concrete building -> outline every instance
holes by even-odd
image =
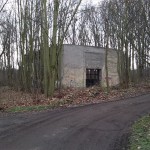
[[[105,52],[104,48],[95,47],[87,46],[67,45],[63,45],[61,73],[62,85],[65,87],[87,87],[92,86],[97,84],[101,84],[102,86],[106,86],[106,81],[105,62]],[[108,63],[109,77],[109,81],[111,86],[117,85],[119,82],[118,74],[117,69],[117,54],[115,50],[110,49],[108,53]]]

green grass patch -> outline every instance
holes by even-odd
[[[49,109],[53,107],[49,106],[44,106],[40,105],[38,106],[17,106],[9,109],[8,112],[20,112],[33,111],[39,111]]]
[[[34,111],[39,111],[48,109],[52,109],[64,106],[68,104],[70,104],[74,101],[73,100],[67,99],[65,100],[60,100],[51,102],[49,105],[39,105],[25,106],[18,106],[11,108],[6,111],[11,112],[19,112]]]
[[[135,123],[132,128],[132,134],[130,140],[130,145],[129,150],[150,150],[150,115],[148,116],[146,116],[142,118]]]

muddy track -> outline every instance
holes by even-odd
[[[58,110],[42,112],[28,113],[19,114],[0,117],[0,150],[118,150],[125,149],[128,141],[128,137],[130,132],[130,128],[133,122],[143,115],[150,113],[150,94],[139,96],[140,97],[131,98],[121,101],[106,103],[97,104],[74,108],[70,108],[65,110]]]

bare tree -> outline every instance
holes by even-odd
[[[4,0],[6,1],[2,0],[0,4],[1,8],[0,6],[0,14],[4,9],[5,6],[8,2],[8,0]]]

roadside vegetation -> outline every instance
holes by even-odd
[[[150,115],[149,115],[147,116],[146,116],[142,118],[135,123],[132,128],[132,134],[130,140],[130,145],[129,150],[150,150]]]
[[[0,111],[12,112],[33,111],[38,111],[42,110],[49,109],[61,108],[78,106],[96,103],[114,101],[127,98],[136,96],[148,93],[150,93],[150,85],[146,83],[143,83],[143,84],[131,86],[131,84],[129,89],[122,89],[118,87],[111,88],[109,93],[107,93],[107,89],[106,88],[102,88],[97,86],[88,88],[65,88],[60,90],[56,90],[53,96],[54,97],[49,97],[47,98],[44,94],[36,93],[32,93],[20,91],[18,91],[12,88],[8,87],[0,87]]]

